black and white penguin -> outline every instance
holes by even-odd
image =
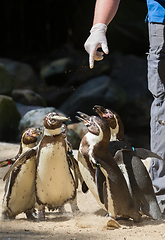
[[[44,212],[44,207],[46,206],[51,210],[53,210],[60,207],[67,202],[75,199],[76,195],[76,186],[75,181],[71,172],[67,158],[67,147],[65,139],[61,132],[62,122],[63,121],[67,120],[67,117],[59,116],[56,112],[51,112],[46,115],[44,119],[44,134],[42,139],[39,144],[37,155],[36,185],[36,199],[39,206],[39,212],[38,216],[40,220],[45,217]]]
[[[50,193],[50,199],[55,195],[58,199],[54,199],[55,203],[51,206],[49,202],[43,205],[41,205],[39,200],[38,211],[38,219],[42,221],[45,217],[45,206],[52,210],[57,209],[62,213],[66,212],[63,206],[65,202],[70,202],[71,208],[73,212],[79,211],[77,204],[75,192],[74,192],[73,196],[69,199],[69,196],[71,189],[77,188],[78,177],[77,173],[78,167],[76,159],[73,157],[72,150],[70,145],[66,139],[66,130],[62,122],[68,119],[55,113],[50,113],[45,116],[44,121],[44,132],[42,141],[35,147],[22,154],[14,163],[4,177],[4,181],[12,170],[21,164],[25,163],[32,155],[37,156],[37,160],[39,172],[37,170],[36,185],[36,195],[39,190],[40,195],[40,186],[43,182],[43,178],[40,185],[40,175],[50,182],[48,189],[49,193],[52,189],[52,197]],[[48,165],[45,167],[47,174],[50,173],[50,179],[51,180],[47,179],[48,175],[43,174],[43,166]],[[54,190],[55,194],[53,194],[53,189],[54,183],[58,190],[58,192]],[[66,194],[63,194],[63,188],[68,187]],[[44,189],[48,186],[43,184]],[[61,180],[60,177],[61,173],[63,174]],[[60,194],[62,194],[62,200],[59,199],[61,198]],[[61,161],[58,160],[60,156]],[[63,200],[64,197],[68,199]],[[59,181],[59,188],[58,185],[58,179]],[[50,140],[50,142],[46,143]],[[52,174],[56,174],[55,176]],[[44,194],[46,191],[44,190]],[[61,183],[61,190],[60,188]]]
[[[38,128],[30,127],[32,128],[25,129],[22,134],[21,138],[20,147],[19,145],[19,150],[16,156],[12,158],[8,158],[0,161],[0,168],[6,167],[13,164],[19,157],[22,153],[24,153],[33,147],[36,146],[39,141],[39,138],[42,134],[42,128]],[[39,134],[36,141],[36,139],[35,132],[39,132],[36,134]]]
[[[161,157],[151,151],[147,149],[141,148],[135,148],[130,145],[125,138],[124,131],[124,125],[120,117],[116,112],[105,108],[99,105],[95,105],[93,108],[93,109],[99,116],[107,121],[109,125],[112,135],[110,140],[109,149],[112,155],[114,156],[117,150],[124,149],[130,149],[134,151],[135,151],[136,155],[142,159],[145,159],[149,157],[156,158],[160,159],[158,160],[163,160]]]
[[[109,146],[109,150],[113,155],[125,178],[131,194],[137,207],[139,206],[142,213],[148,216],[150,216],[154,219],[161,219],[162,215],[158,204],[156,198],[148,171],[141,160],[141,158],[156,157],[162,160],[158,155],[148,150],[140,148],[132,148],[126,141],[124,137],[124,126],[118,114],[108,109],[106,109],[101,106],[94,106],[94,110],[98,113],[100,117],[104,119],[108,122],[110,129],[113,129],[113,141],[110,141]]]
[[[74,176],[75,181],[76,185],[76,190],[78,187],[78,178],[83,185],[84,182],[82,178],[81,173],[80,173],[77,161],[74,157],[73,152],[72,146],[70,142],[69,142],[67,138],[68,130],[66,125],[64,124],[62,124],[61,130],[62,134],[66,141],[67,151],[67,156],[70,169],[72,169],[72,173]],[[70,201],[70,204],[72,212],[75,213],[79,212],[80,210],[77,203],[77,195],[73,201]],[[61,214],[66,213],[66,211],[64,205],[58,208],[58,209]]]
[[[8,175],[5,187],[5,193],[3,198],[2,207],[2,219],[12,219],[16,217],[20,213],[25,212],[28,219],[33,219],[34,217],[33,215],[35,203],[35,177],[36,161],[36,157],[32,156],[27,162],[21,165],[16,168]],[[41,133],[41,128],[29,128],[23,132],[21,139],[20,147],[18,154],[14,158],[6,160],[8,164],[13,164],[19,157],[23,153],[37,145],[38,138]]]
[[[82,139],[80,144],[78,156],[78,161],[80,170],[83,177],[88,187],[94,196],[101,207],[107,211],[112,219],[116,219],[117,216],[131,218],[136,222],[140,222],[140,215],[138,211],[135,207],[126,183],[125,179],[118,166],[116,162],[108,150],[108,146],[111,134],[110,133],[110,129],[108,124],[105,120],[95,116],[88,117],[86,114],[79,112],[77,113],[82,117],[76,116],[81,121],[87,126],[88,132]]]

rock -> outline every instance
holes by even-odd
[[[67,127],[68,131],[67,136],[68,141],[72,144],[72,148],[75,149],[79,149],[80,142],[82,138],[88,131],[87,132],[87,128],[83,123],[79,122],[81,123],[76,123],[68,124]]]
[[[28,112],[32,110],[35,110],[43,108],[40,106],[36,106],[26,105],[19,103],[16,102],[16,105],[19,112],[21,116],[21,118]]]
[[[46,85],[52,85],[61,86],[67,81],[66,72],[70,70],[71,69],[72,59],[70,58],[63,58],[61,59],[55,60],[49,63],[44,67],[42,68],[40,72],[41,78],[45,81]]]
[[[44,88],[45,89],[40,90],[40,94],[47,104],[49,106],[55,106],[57,108],[63,103],[72,95],[73,91],[74,91],[72,87],[60,87],[52,86],[48,86]]]
[[[47,107],[45,108],[44,108],[33,110],[30,111],[25,114],[20,121],[19,126],[20,134],[22,134],[22,133],[26,128],[33,127],[43,127],[43,120],[46,114],[49,112],[58,111],[55,108],[51,107]]]
[[[77,132],[78,137],[81,139],[82,139],[84,135],[88,132],[87,128],[84,124],[80,122],[81,123],[77,123],[69,124],[67,126],[68,129],[74,131],[76,134]]]
[[[38,94],[31,90],[25,89],[14,89],[12,92],[12,96],[15,101],[20,103],[22,104],[34,106],[41,106],[46,107],[46,104],[43,98]]]
[[[123,88],[126,93],[127,97],[127,103],[121,108],[119,113],[124,122],[126,127],[131,130],[131,128],[144,127],[149,127],[150,111],[150,107],[152,100],[152,96],[148,89],[147,76],[147,65],[146,58],[141,58],[134,55],[123,55],[119,53],[114,53],[113,55],[114,63],[113,70],[110,76],[112,79],[112,81],[115,80],[115,83]]]
[[[111,64],[105,60],[103,61],[99,61],[92,70],[92,72],[88,65],[88,54],[83,50],[74,49],[73,47],[66,45],[67,46],[54,50],[54,51],[51,55],[50,59],[45,62],[39,64],[40,66],[40,74],[41,78],[45,81],[46,86],[55,86],[59,88],[66,87],[77,87],[88,80],[89,79],[105,73],[111,70]]]
[[[9,95],[10,95],[13,88],[13,78],[9,72],[7,70],[5,66],[5,65],[0,63],[0,94]]]
[[[93,110],[92,109],[95,104],[103,105],[105,107],[110,107],[117,110],[117,109],[122,107],[126,102],[126,95],[124,90],[118,86],[113,83],[110,77],[106,76],[101,76],[89,80],[89,81],[83,84],[75,90],[73,94],[63,103],[58,109],[63,112],[67,115],[70,116],[73,122],[76,120],[75,117],[77,111],[81,111],[90,115],[90,114],[94,114]]]
[[[13,76],[14,80],[14,88],[17,89],[26,89],[37,90],[40,84],[41,84],[35,73],[32,68],[29,64],[19,62],[4,58],[0,58],[0,62],[4,64],[8,72]]]
[[[80,143],[81,139],[79,138],[78,134],[71,129],[68,129],[67,135],[67,139],[71,144],[73,149],[76,150],[77,149],[78,151]]]
[[[0,141],[7,141],[5,142],[17,141],[18,139],[19,129],[18,131],[19,122],[21,117],[14,102],[12,98],[7,96],[1,95],[0,96],[0,135]]]

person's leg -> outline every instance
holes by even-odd
[[[165,25],[152,23],[149,26],[149,32],[150,48],[148,58],[148,87],[154,98],[153,102],[151,106],[151,120],[150,124],[151,130],[151,150],[159,155],[165,160],[165,126],[159,124],[158,120],[165,120],[165,48],[164,44],[165,36]],[[163,199],[165,203],[165,162],[157,159],[152,159],[149,171],[154,188],[157,197],[158,203],[160,203]]]

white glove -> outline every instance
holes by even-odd
[[[90,33],[91,33],[87,40],[86,41],[84,45],[86,51],[88,52],[89,56],[89,62],[90,68],[93,68],[94,66],[94,60],[99,61],[103,59],[103,53],[108,54],[109,51],[108,48],[106,36],[107,25],[106,25],[102,23],[97,23],[91,28]],[[98,48],[102,47],[103,52],[101,52],[97,51]]]

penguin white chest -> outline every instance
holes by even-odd
[[[36,181],[37,195],[40,200],[43,204],[48,204],[54,207],[58,207],[60,206],[65,202],[73,197],[75,193],[75,188],[74,181],[69,168],[67,160],[66,150],[64,146],[63,146],[61,142],[55,142],[57,143],[52,142],[54,143],[48,143],[46,146],[41,148],[39,155],[39,161],[37,169],[37,177]]]
[[[102,204],[99,198],[96,184],[95,179],[94,180],[89,170],[86,162],[83,155],[82,154],[80,150],[78,153],[78,163],[80,171],[82,175],[82,176],[91,192],[100,206],[102,208],[106,210],[105,206]]]
[[[14,215],[20,214],[19,213],[24,211],[29,208],[33,208],[35,201],[35,177],[36,161],[36,157],[33,157],[24,164],[21,167],[19,172],[18,173],[14,183],[12,187],[11,192],[8,202],[7,197],[9,194],[11,182],[7,187],[7,190],[4,197],[3,206],[4,207],[5,207],[7,203]],[[10,173],[10,177],[11,179],[11,175]],[[14,173],[11,174],[14,175]]]

